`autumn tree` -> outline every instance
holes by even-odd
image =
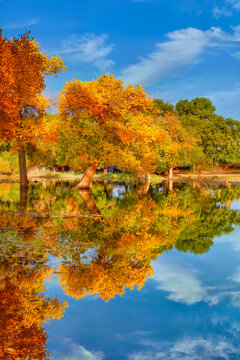
[[[80,188],[89,188],[94,174],[99,165],[117,164],[122,170],[138,173],[152,173],[155,168],[154,162],[157,156],[156,145],[163,142],[165,137],[165,132],[154,124],[154,120],[151,111],[153,103],[139,84],[135,89],[132,85],[124,87],[122,80],[115,79],[113,75],[103,75],[99,79],[88,82],[83,82],[77,79],[65,84],[59,99],[59,110],[61,117],[60,136],[61,152],[65,155],[63,160],[74,169],[82,170],[84,174],[79,185]]]
[[[191,154],[195,146],[196,140],[182,125],[176,114],[172,105],[166,104],[161,100],[156,99],[154,102],[155,120],[159,127],[163,129],[167,132],[167,137],[166,144],[159,148],[159,152],[158,167],[163,168],[162,169],[166,168],[169,172],[169,179],[172,180],[173,178],[173,168],[177,166],[187,166],[191,164]]]
[[[42,92],[46,86],[45,83],[46,75],[58,74],[65,69],[59,56],[47,58],[49,57],[40,51],[39,46],[35,39],[31,39],[28,32],[18,37],[8,39],[3,37],[0,31],[0,125],[1,137],[7,141],[12,140],[19,156],[20,183],[24,188],[28,185],[25,153],[29,143],[33,143],[41,133],[41,123],[39,120],[48,105],[48,101],[43,97]]]
[[[59,238],[59,245],[62,244],[60,256],[63,256],[63,261],[59,269],[59,275],[61,283],[67,294],[75,297],[79,299],[87,295],[97,295],[106,301],[118,295],[123,295],[126,288],[133,289],[135,285],[138,289],[142,288],[145,282],[152,274],[152,270],[151,261],[159,255],[164,249],[168,248],[172,245],[164,235],[164,231],[157,228],[156,223],[158,214],[156,210],[156,204],[148,197],[137,201],[137,197],[133,204],[127,202],[123,208],[118,207],[113,210],[111,216],[107,218],[98,219],[94,218],[79,221],[78,224],[65,239],[64,243],[60,240],[64,237]],[[91,255],[86,258],[86,251]]]
[[[32,247],[31,251],[23,253],[19,248],[23,239],[26,245],[27,238],[27,230],[25,236],[12,228],[4,232],[1,226],[1,245],[0,278],[0,360],[11,360],[16,359],[23,360],[27,359],[32,360],[44,360],[48,358],[46,342],[48,336],[44,328],[43,323],[51,319],[60,319],[63,315],[67,303],[61,301],[57,298],[48,298],[43,294],[45,289],[44,282],[51,272],[51,268],[46,265],[47,259],[40,251],[36,256],[36,248]],[[4,252],[4,238],[5,234],[9,245],[15,236],[15,247],[8,246],[8,252],[5,244],[5,250]],[[32,240],[30,236],[30,245]]]

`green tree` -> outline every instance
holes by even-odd
[[[215,112],[215,108],[210,100],[205,98],[196,98],[190,101],[188,100],[181,100],[176,105],[176,110],[184,128],[188,131],[193,134],[197,141],[198,146],[202,152],[201,162],[206,164],[228,163],[239,164],[240,161],[239,156],[239,123],[231,119],[226,119],[222,116],[218,116]]]

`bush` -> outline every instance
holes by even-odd
[[[3,173],[17,172],[18,170],[18,156],[7,151],[4,151],[0,153],[0,172]]]

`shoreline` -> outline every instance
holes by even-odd
[[[196,181],[203,182],[224,184],[225,183],[230,183],[240,185],[240,174],[231,173],[223,174],[216,174],[205,173],[201,174],[177,174],[173,177],[173,181]],[[80,180],[83,174],[63,173],[48,173],[50,174],[32,175],[28,177],[30,183],[34,183],[41,182],[41,180],[71,181],[75,181]],[[134,175],[121,173],[113,173],[103,174],[95,174],[92,181],[102,181],[107,180],[119,182],[123,181],[130,182],[135,182],[136,178]],[[0,174],[0,183],[20,183],[18,174],[12,174],[8,175],[4,174]],[[161,183],[170,179],[165,176],[156,175],[152,175],[151,184]]]

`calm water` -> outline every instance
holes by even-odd
[[[176,185],[171,193],[163,186],[150,187],[148,191],[124,184],[99,183],[94,185],[91,192],[78,192],[76,184],[62,183],[33,184],[26,193],[20,193],[18,184],[0,184],[0,359],[98,360],[107,359],[151,360],[240,359],[240,217],[237,212],[240,207],[240,186],[212,186],[195,183],[190,185]]]

